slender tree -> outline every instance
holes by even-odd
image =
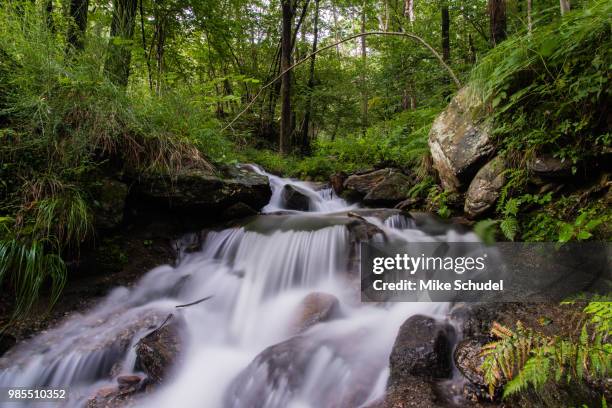
[[[568,12],[569,12],[571,7],[570,2],[570,0],[560,0],[560,9],[561,15],[563,15]]]
[[[490,28],[490,33],[492,45],[495,46],[504,40],[507,36],[506,25],[506,7],[505,0],[489,0],[488,5]]]
[[[84,46],[84,38],[86,31],[88,16],[88,12],[89,0],[71,0],[69,10],[69,20],[67,38],[68,50],[82,50]]]
[[[368,98],[366,78],[367,60],[367,49],[366,36],[361,36],[361,54],[362,64],[360,77],[362,97],[362,124],[362,130],[365,134],[368,124]],[[365,1],[362,8],[361,19],[361,32],[362,34],[366,32],[366,4]]]
[[[531,34],[532,32],[532,0],[527,0],[527,21],[528,33]]]
[[[405,0],[405,5],[404,3],[405,11],[405,17],[408,17],[411,24],[413,24],[415,21],[414,4],[414,0]]]
[[[131,44],[134,33],[137,4],[137,0],[113,0],[113,14],[111,24],[110,37],[108,49],[108,56],[105,65],[105,70],[111,80],[116,84],[124,87],[127,86],[130,72],[131,56]]]
[[[46,23],[48,28],[51,32],[55,32],[55,24],[53,18],[53,1],[51,0],[46,0],[44,10]]]
[[[307,155],[310,151],[310,140],[309,131],[312,107],[312,94],[314,90],[315,82],[315,66],[318,37],[319,2],[319,0],[315,0],[314,21],[313,32],[312,57],[310,63],[308,84],[307,85],[308,92],[307,97],[306,110],[304,116],[303,124],[301,132],[302,138],[302,152]]]
[[[449,8],[447,3],[443,2],[441,9],[441,28],[442,56],[447,65],[450,60],[450,33],[449,35],[450,27],[450,21]]]
[[[281,113],[280,124],[279,149],[282,154],[288,153],[290,149],[290,143],[292,132],[291,82],[292,71],[287,71],[283,76],[281,80]],[[292,28],[294,12],[291,0],[282,0],[281,4],[282,12],[281,47],[281,71],[285,71],[291,66],[292,42]]]

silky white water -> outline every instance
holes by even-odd
[[[117,376],[134,372],[135,357],[134,344],[163,321],[169,313],[186,321],[184,354],[181,362],[167,381],[138,402],[142,407],[267,407],[321,408],[362,406],[383,396],[388,373],[388,358],[399,327],[409,316],[419,313],[443,317],[447,311],[447,304],[424,303],[395,303],[387,306],[363,304],[359,301],[359,276],[354,257],[357,248],[346,227],[346,211],[354,208],[328,190],[315,191],[306,183],[268,175],[273,189],[271,201],[264,211],[284,210],[280,190],[289,182],[309,197],[311,211],[277,215],[261,215],[244,227],[208,232],[197,252],[182,252],[176,266],[161,266],[150,271],[132,288],[116,288],[95,309],[71,317],[61,325],[17,347],[0,360],[0,387],[68,387],[71,398],[65,406],[81,406],[102,387],[114,384]],[[340,301],[341,317],[317,324],[295,338],[296,311],[304,297],[313,291],[334,294]],[[445,241],[474,240],[472,235],[460,235],[452,229],[431,236],[415,228],[411,220],[394,214],[383,222],[373,218],[367,219],[382,228],[390,239],[410,241]],[[266,353],[252,363],[266,348],[285,341],[282,366],[276,366],[272,380]],[[209,300],[187,308],[175,309],[176,305],[192,302],[207,296],[214,296]]]

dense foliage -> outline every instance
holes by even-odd
[[[519,320],[514,330],[496,323],[492,325],[491,334],[497,340],[484,346],[481,354],[486,357],[481,367],[492,397],[496,387],[504,384],[503,396],[506,398],[531,388],[538,392],[543,392],[544,385],[551,381],[568,383],[587,382],[592,384],[599,380],[608,378],[612,369],[612,345],[609,341],[612,318],[612,303],[609,298],[597,298],[589,302],[583,309],[584,317],[576,329],[577,335],[566,333],[556,336],[547,336],[524,326]]]

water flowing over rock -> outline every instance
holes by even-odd
[[[470,184],[466,196],[464,210],[468,217],[475,218],[485,213],[494,205],[498,198],[505,182],[505,178],[504,174],[505,168],[504,160],[500,157],[496,157],[481,168],[476,175]]]
[[[454,329],[450,325],[441,323],[430,317],[417,315],[408,319],[401,326],[390,356],[390,384],[393,385],[405,383],[411,377],[436,378],[449,378],[451,373],[451,354],[454,335]]]
[[[392,360],[390,393],[415,402],[412,392],[422,392],[421,400],[433,402],[424,381],[447,374],[442,352],[445,326],[423,315],[443,318],[449,305],[432,303],[396,303],[384,306],[359,302],[358,240],[387,239],[407,246],[410,242],[473,240],[474,235],[465,235],[442,225],[428,228],[422,218],[412,219],[393,209],[360,209],[337,196],[330,187],[316,192],[308,183],[276,177],[253,166],[247,171],[270,182],[273,192],[263,214],[255,215],[232,227],[190,235],[181,240],[177,264],[156,267],[130,287],[116,287],[98,305],[11,349],[0,360],[0,386],[67,387],[79,398],[66,402],[68,408],[90,406],[124,406],[202,408],[364,407],[384,399],[389,378],[389,357],[400,326],[410,316],[419,315],[425,327],[415,339],[397,338]],[[309,212],[286,209],[281,195],[285,184],[299,188],[309,199]],[[170,313],[185,326],[174,332],[174,320],[161,324]],[[296,313],[301,316],[300,333],[296,335]],[[192,302],[212,295],[206,302]],[[176,305],[193,304],[177,310]],[[410,344],[420,347],[416,354]],[[211,198],[197,197],[202,203]],[[134,375],[144,377],[138,383]]]
[[[485,122],[485,108],[484,103],[474,90],[469,87],[465,87],[459,91],[445,110],[435,119],[429,134],[429,146],[431,151],[434,167],[437,171],[444,189],[450,191],[459,191],[471,178],[476,172],[480,166],[495,150],[490,138],[490,125]]]

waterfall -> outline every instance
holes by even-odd
[[[184,357],[171,378],[137,403],[144,407],[295,407],[347,407],[362,406],[383,396],[388,373],[388,359],[398,328],[409,316],[419,313],[443,317],[449,305],[434,303],[397,303],[384,306],[359,303],[359,273],[354,259],[355,247],[345,226],[349,219],[347,212],[356,208],[335,195],[331,189],[315,190],[308,183],[272,176],[253,166],[254,171],[268,175],[273,191],[272,198],[263,211],[270,213],[285,210],[280,192],[287,183],[303,192],[310,201],[308,212],[293,211],[259,216],[241,227],[208,232],[199,251],[183,251],[176,266],[164,265],[151,270],[133,288],[117,287],[96,308],[71,317],[60,325],[21,344],[0,359],[0,387],[66,387],[71,391],[66,406],[83,406],[96,390],[114,384],[116,376],[135,372],[135,342],[160,324],[169,313],[180,314],[186,324]],[[314,291],[334,295],[340,303],[340,317],[318,324],[295,336],[296,311],[304,297]],[[383,221],[373,217],[366,217],[394,239],[407,241],[440,241],[473,240],[474,236],[462,236],[449,229],[433,234],[420,231],[410,219],[395,213]],[[192,302],[206,296],[213,296],[210,300],[189,308],[175,309],[176,305]],[[272,362],[265,358],[269,355],[278,365],[272,382],[268,375]]]

